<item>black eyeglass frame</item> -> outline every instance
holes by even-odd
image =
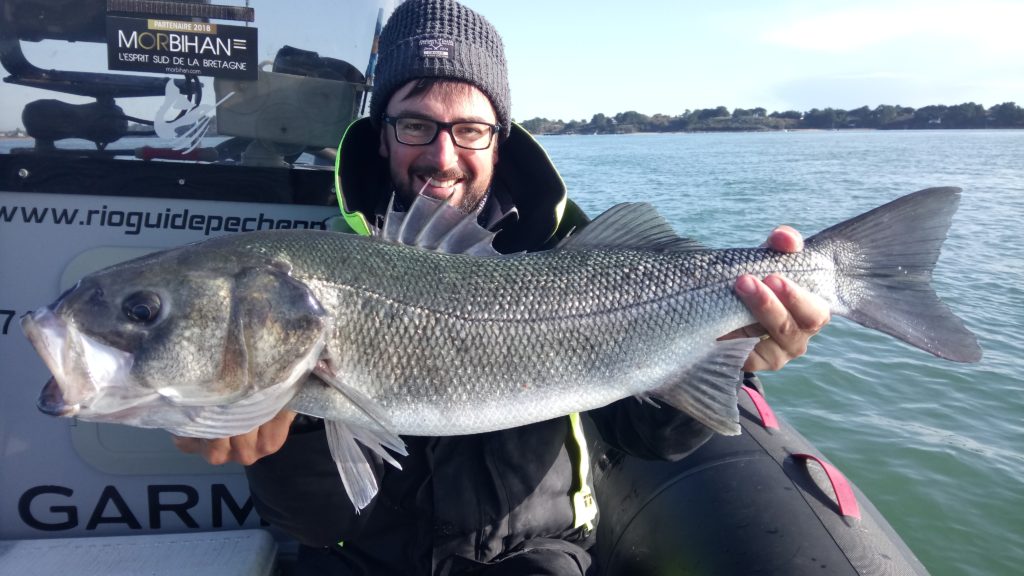
[[[494,140],[495,135],[500,132],[502,126],[498,124],[490,124],[485,122],[465,121],[448,123],[426,118],[411,116],[393,117],[385,114],[381,117],[385,123],[391,125],[395,134],[396,141],[406,146],[426,146],[434,143],[442,130],[448,133],[454,145],[460,148],[472,150],[484,150],[490,147]],[[415,120],[434,124],[436,129],[433,135],[427,142],[415,143],[404,142],[399,135],[397,124],[401,120]],[[468,124],[479,126],[485,126],[491,129],[485,145],[479,147],[467,146],[459,143],[453,131],[454,126]]]

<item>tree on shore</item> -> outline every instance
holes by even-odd
[[[1014,102],[1006,102],[987,108],[978,103],[969,102],[953,106],[931,105],[917,109],[896,105],[879,105],[873,109],[866,106],[850,110],[832,108],[814,109],[802,112],[793,110],[768,112],[763,108],[729,110],[723,106],[705,109],[687,110],[676,116],[657,114],[649,116],[633,110],[618,113],[610,117],[602,113],[594,114],[590,120],[573,120],[566,122],[544,118],[536,118],[520,122],[523,127],[533,134],[606,134],[644,132],[735,131],[789,130],[806,129],[927,129],[1024,128],[1024,110]]]

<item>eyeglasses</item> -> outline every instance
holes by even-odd
[[[502,126],[478,122],[466,122],[446,123],[427,119],[411,117],[393,117],[385,115],[382,119],[394,128],[396,139],[403,144],[413,146],[423,146],[433,143],[442,129],[449,133],[454,144],[461,148],[476,150],[482,150],[489,147],[496,131],[500,130]]]

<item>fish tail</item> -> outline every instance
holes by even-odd
[[[935,293],[930,284],[933,270],[960,199],[960,189],[951,187],[925,189],[908,195],[820,232],[806,242],[808,250],[817,247],[833,256],[836,266],[836,302],[833,313],[888,334],[942,358],[962,362],[973,362],[981,359],[981,350],[975,336]]]

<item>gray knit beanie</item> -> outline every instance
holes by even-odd
[[[505,137],[509,135],[511,127],[510,110],[510,97],[503,43],[495,28],[479,14],[452,0],[407,0],[395,9],[381,33],[378,46],[378,62],[376,68],[370,114],[373,122],[379,123],[393,94],[409,81],[420,78],[434,78],[464,81],[478,87],[491,101]]]

